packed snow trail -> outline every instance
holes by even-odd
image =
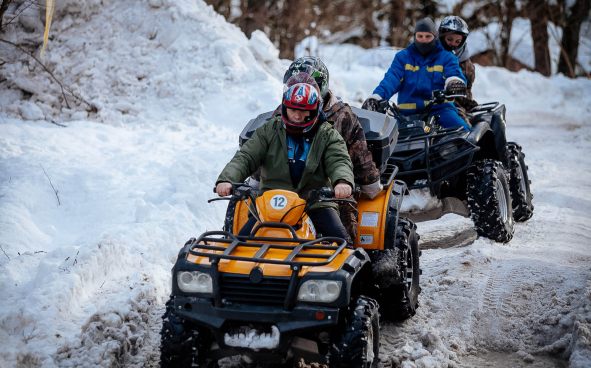
[[[0,126],[0,285],[4,295],[0,303],[0,342],[0,366],[49,367],[129,367],[158,366],[160,316],[170,289],[170,271],[180,247],[190,237],[222,226],[223,204],[207,204],[217,175],[237,147],[238,134],[247,120],[278,105],[285,62],[277,59],[277,52],[263,35],[256,32],[250,40],[200,1],[152,1],[127,3],[89,1],[85,7],[73,1],[62,1],[55,18],[56,36],[48,51],[49,62],[58,65],[64,76],[100,108],[95,115],[76,110],[62,112],[68,118],[63,128],[47,121],[57,113],[50,82],[21,65],[11,69],[19,83],[31,77],[39,91],[31,99],[17,89],[0,90]],[[474,237],[469,219],[449,215],[437,221],[419,224],[418,230],[429,249],[423,250],[420,307],[415,317],[403,323],[382,326],[381,365],[406,367],[491,366],[591,366],[591,286],[590,282],[591,238],[591,126],[591,81],[582,79],[546,78],[530,72],[511,73],[499,68],[478,68],[474,93],[478,102],[500,101],[508,105],[508,137],[524,146],[536,206],[533,219],[517,225],[514,239],[505,245]],[[331,73],[331,85],[345,100],[358,105],[379,81],[394,55],[392,50],[363,50],[349,45],[320,49]],[[33,121],[23,117],[40,115],[47,118]],[[78,6],[79,16],[64,15]]]

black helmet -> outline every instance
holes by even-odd
[[[441,22],[439,28],[439,35],[440,41],[443,47],[447,50],[453,52],[457,56],[461,55],[464,50],[466,46],[466,40],[469,34],[469,29],[467,24],[461,17],[457,16],[450,15],[445,17]],[[451,33],[458,34],[464,36],[459,46],[453,48],[447,45],[444,39],[446,35]]]
[[[283,83],[286,84],[291,77],[301,72],[305,72],[314,78],[317,84],[320,89],[320,93],[323,99],[325,99],[328,93],[329,87],[329,73],[327,68],[320,58],[313,56],[304,56],[293,61],[284,75]]]

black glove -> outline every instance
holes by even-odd
[[[466,84],[462,81],[458,79],[454,79],[446,83],[445,92],[447,96],[462,97],[466,96],[467,88]]]
[[[371,111],[378,111],[380,102],[382,100],[375,98],[372,94],[372,96],[368,98],[364,101],[362,105],[362,109],[368,110]]]

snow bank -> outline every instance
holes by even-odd
[[[238,133],[247,120],[278,105],[285,62],[277,59],[277,52],[263,35],[256,32],[250,40],[200,1],[137,0],[133,1],[60,1],[47,57],[61,78],[100,108],[96,114],[87,114],[80,104],[69,110],[61,107],[53,84],[36,69],[7,64],[1,68],[10,81],[0,82],[0,265],[0,342],[0,366],[156,366],[160,317],[170,286],[170,269],[183,242],[207,229],[220,229],[225,203],[207,205],[216,176],[237,147]],[[530,223],[518,224],[513,242],[503,246],[481,239],[448,249],[424,250],[421,303],[417,316],[402,325],[383,325],[381,361],[406,367],[442,367],[456,365],[488,348],[512,354],[521,362],[553,354],[577,367],[589,366],[589,235],[591,219],[591,161],[590,142],[591,81],[582,79],[546,78],[528,72],[512,73],[496,68],[478,68],[474,94],[479,101],[498,100],[508,105],[509,136],[523,144],[533,183],[536,211]],[[388,49],[364,51],[353,46],[319,48],[327,62],[334,91],[358,106],[380,80],[396,51]],[[447,215],[437,222],[418,224],[423,243],[437,244],[472,229],[469,220]],[[54,118],[68,127],[47,123]]]
[[[17,363],[47,366],[117,365],[124,361],[144,366],[149,352],[137,353],[154,342],[144,336],[148,325],[158,325],[162,304],[170,289],[169,271],[179,248],[188,238],[209,229],[218,229],[225,206],[207,204],[216,176],[236,147],[238,130],[250,118],[277,105],[280,97],[283,65],[277,51],[264,35],[256,32],[250,40],[201,1],[115,1],[59,2],[46,61],[60,78],[99,108],[97,114],[87,114],[81,104],[70,109],[62,108],[51,81],[35,67],[5,64],[2,71],[10,80],[1,83],[0,190],[0,268],[0,284],[5,296],[0,303],[0,340],[8,342],[0,348],[0,366],[13,366]],[[47,123],[52,118],[66,124],[67,128]]]
[[[28,102],[21,100],[21,95],[4,96],[5,112],[14,117],[21,117],[26,120],[53,119],[57,120],[90,119],[116,125],[149,121],[161,123],[187,120],[193,123],[203,114],[212,119],[212,106],[216,111],[220,105],[237,104],[248,109],[248,115],[275,98],[281,90],[276,79],[283,67],[277,59],[278,52],[262,33],[255,33],[250,42],[236,26],[229,24],[202,1],[111,1],[65,2],[58,7],[52,30],[53,39],[50,43],[45,62],[53,68],[54,74],[98,109],[98,113],[87,115],[81,104],[72,109],[63,107],[55,84],[49,83],[48,76],[34,64],[30,70],[21,63],[8,64],[3,67],[12,87],[17,86],[33,94]],[[241,97],[222,100],[219,91],[232,91],[238,86],[245,88],[247,93],[227,94]],[[258,94],[248,93],[253,84],[258,86]],[[26,107],[31,102],[43,113]],[[222,116],[224,125],[232,117]]]

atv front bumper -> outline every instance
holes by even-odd
[[[274,307],[250,305],[235,305],[219,307],[215,307],[211,299],[183,296],[177,296],[174,300],[174,309],[176,314],[186,320],[208,330],[217,344],[215,351],[210,351],[211,355],[217,358],[241,354],[263,359],[283,358],[290,348],[294,348],[294,342],[302,342],[298,337],[307,336],[313,336],[317,333],[325,331],[330,332],[338,326],[340,311],[337,307],[310,305],[299,305],[289,310],[279,307]],[[277,345],[271,349],[254,349],[244,346],[229,346],[225,341],[225,337],[240,326],[252,326],[270,331],[273,325],[279,332],[279,340]],[[303,356],[311,356],[322,359],[322,355],[318,357],[317,348],[299,353]]]

